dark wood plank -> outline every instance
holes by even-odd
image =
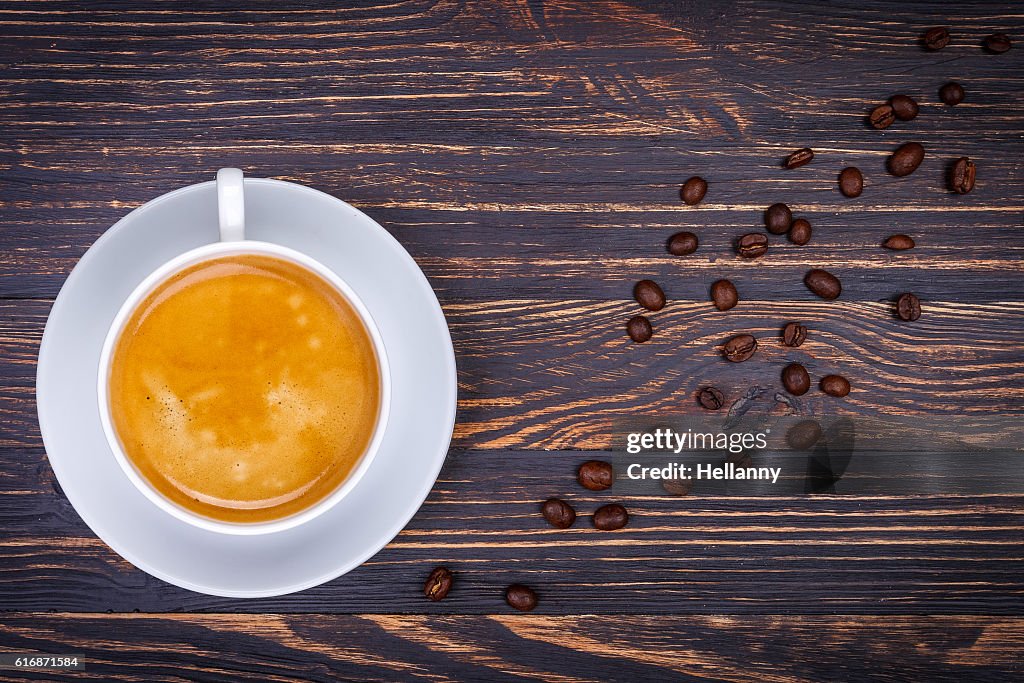
[[[565,681],[731,681],[749,683],[765,680],[766,669],[775,683],[814,681],[991,681],[1015,679],[1023,673],[1019,652],[1024,643],[1024,620],[1019,618],[931,616],[887,617],[815,616],[686,617],[622,615],[613,619],[589,616],[559,617],[503,614],[479,617],[388,615],[314,616],[208,614],[204,615],[93,615],[55,614],[0,615],[0,646],[30,651],[82,653],[87,661],[85,672],[76,672],[74,680],[178,681],[182,680],[335,681]],[[0,673],[0,680],[50,680],[50,675]]]

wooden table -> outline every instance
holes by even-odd
[[[584,491],[574,483],[575,466],[606,447],[615,417],[695,413],[694,390],[711,381],[733,398],[755,385],[774,389],[785,351],[772,342],[754,362],[727,364],[714,347],[736,330],[770,338],[791,317],[813,320],[813,336],[801,350],[813,375],[840,369],[856,386],[845,401],[809,393],[803,409],[823,415],[1024,415],[1024,145],[1024,16],[1013,3],[782,3],[550,0],[323,3],[145,3],[6,0],[0,14],[0,650],[84,653],[89,668],[78,677],[136,680],[774,680],[1004,680],[1020,674],[1024,629],[1024,496],[945,495],[806,498],[626,497]],[[372,560],[343,578],[293,596],[243,602],[179,590],[136,570],[92,534],[60,493],[39,438],[33,393],[37,348],[50,305],[75,261],[111,224],[141,203],[228,166],[313,186],[361,207],[400,240],[427,274],[447,314],[458,358],[461,401],[451,454],[431,496],[405,530]],[[764,206],[786,200],[814,224],[814,240],[803,248],[775,239],[767,257],[743,263],[729,249],[731,239],[759,227]],[[549,528],[538,515],[538,503],[562,495],[587,513],[603,502],[622,499],[634,516],[625,531],[597,533],[585,517],[567,532]],[[630,344],[623,323],[637,311],[631,284],[646,276],[661,281],[670,299],[648,344]],[[880,133],[864,125],[867,110],[899,91],[919,98],[921,116]],[[923,168],[901,180],[884,173],[885,159],[895,146],[913,139],[928,148]],[[836,303],[814,299],[800,281],[814,265],[837,272],[846,290]],[[978,162],[978,188],[964,197],[945,189],[946,164],[963,154]],[[421,594],[423,578],[439,562],[458,572],[449,599],[431,604]],[[721,276],[737,282],[743,303],[724,315],[707,304],[707,286]],[[542,600],[533,614],[512,613],[501,597],[512,581],[534,585]],[[891,297],[912,290],[926,302],[922,320],[910,326],[891,317]],[[703,247],[688,259],[667,256],[663,241],[680,228],[698,232]],[[864,169],[867,189],[854,201],[837,194],[836,173],[851,163]],[[711,190],[697,209],[679,202],[679,184],[693,173],[707,177]],[[923,51],[918,37],[935,24],[953,27],[954,43],[938,53]],[[937,88],[951,78],[964,83],[968,99],[953,109],[937,102]],[[1003,56],[983,52],[980,40],[996,30],[1009,33],[1017,45]],[[794,172],[780,168],[784,155],[806,145],[816,149],[815,163]],[[877,245],[896,231],[916,236],[917,249],[893,255]]]

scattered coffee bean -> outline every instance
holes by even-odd
[[[749,233],[740,237],[736,243],[736,251],[741,257],[748,258],[756,258],[762,256],[767,252],[768,244],[768,239],[766,235],[762,233]]]
[[[911,142],[900,146],[890,157],[888,162],[889,170],[894,176],[901,177],[907,176],[916,170],[923,160],[925,152],[923,146],[915,142]]]
[[[706,181],[697,175],[688,179],[681,188],[680,194],[683,201],[689,205],[694,205],[700,202],[705,196],[708,186]]]
[[[430,574],[425,582],[423,590],[425,596],[433,601],[437,601],[441,600],[447,596],[451,588],[453,580],[453,576],[451,571],[445,567],[436,567]]]
[[[697,400],[700,406],[708,410],[720,410],[725,404],[725,395],[718,389],[710,386],[699,389],[697,396]]]
[[[753,465],[753,459],[750,453],[745,451],[737,453],[731,453],[725,457],[725,462],[734,464],[737,468],[745,468]]]
[[[599,507],[594,513],[593,518],[593,524],[596,529],[608,531],[620,529],[626,526],[628,522],[629,516],[625,508],[619,504],[610,504]]]
[[[809,450],[819,441],[823,433],[820,425],[816,420],[811,419],[804,420],[794,425],[788,430],[786,438],[788,445],[792,448],[798,450]]]
[[[769,232],[773,234],[783,234],[789,230],[792,219],[792,214],[790,209],[785,203],[775,203],[766,210],[764,216],[764,222]]]
[[[691,491],[693,487],[693,479],[663,479],[660,484],[664,490],[671,495],[682,496],[688,495]]]
[[[883,104],[874,108],[870,113],[868,117],[868,121],[873,128],[881,130],[890,126],[895,120],[895,113],[892,106],[888,104]]]
[[[784,327],[782,335],[783,345],[790,347],[798,347],[802,345],[806,339],[807,335],[807,329],[804,325],[794,322],[790,322]]]
[[[937,27],[929,30],[923,35],[923,42],[926,48],[930,50],[939,50],[947,46],[950,41],[949,29],[942,27]]]
[[[956,82],[949,82],[941,87],[939,91],[940,100],[947,105],[953,106],[962,102],[965,96],[965,92],[962,86]]]
[[[883,242],[883,247],[892,250],[907,250],[915,247],[915,241],[909,236],[901,234],[897,234],[889,237]]]
[[[805,276],[804,281],[809,290],[823,299],[830,300],[836,299],[841,293],[842,289],[840,280],[830,273],[822,269],[811,269]]]
[[[725,311],[734,307],[738,302],[738,293],[736,287],[728,280],[723,279],[713,283],[711,287],[711,299],[715,307],[720,311]]]
[[[612,486],[614,479],[614,473],[612,465],[608,462],[595,460],[590,460],[581,464],[578,470],[578,482],[585,488],[592,491],[599,491],[608,489]]]
[[[852,198],[858,197],[862,193],[863,187],[863,177],[860,170],[855,167],[847,167],[842,170],[839,175],[839,187],[842,194],[847,197]]]
[[[800,363],[791,363],[785,367],[782,373],[782,382],[785,389],[790,393],[797,396],[801,396],[807,392],[810,386],[810,378],[806,369]]]
[[[664,307],[666,300],[664,293],[658,284],[651,280],[641,280],[635,286],[633,292],[635,300],[642,306],[651,311],[656,311],[660,310]]]
[[[626,326],[628,335],[635,343],[643,343],[649,340],[652,336],[653,331],[650,321],[644,316],[638,315],[629,319]]]
[[[898,299],[896,305],[896,312],[898,317],[904,321],[915,321],[920,318],[921,312],[920,300],[917,296],[911,293],[904,293]]]
[[[576,513],[573,507],[565,501],[555,498],[551,498],[544,502],[541,508],[542,514],[546,521],[556,528],[563,529],[571,527],[576,518]]]
[[[810,241],[812,233],[811,224],[805,219],[799,218],[793,221],[788,234],[788,239],[793,243],[799,245],[805,245]]]
[[[505,592],[505,599],[507,604],[513,608],[520,611],[527,612],[531,611],[538,605],[538,598],[536,593],[528,587],[520,584],[515,584],[508,587]]]
[[[967,157],[960,157],[954,164],[950,173],[950,186],[953,191],[959,194],[965,194],[971,192],[975,185],[976,165]]]
[[[726,359],[732,362],[741,362],[746,360],[753,356],[758,346],[757,341],[751,334],[741,334],[731,337],[723,346],[723,354]]]
[[[919,105],[914,99],[906,95],[900,94],[890,97],[890,103],[896,118],[902,121],[909,121],[915,118],[919,112]]]
[[[1007,52],[1011,47],[1011,42],[1008,36],[1002,33],[996,33],[985,38],[984,43],[986,49],[993,53],[1000,54]]]
[[[682,231],[671,236],[667,244],[667,249],[670,254],[677,256],[682,256],[694,253],[698,247],[698,238],[694,233],[686,231]]]
[[[822,391],[829,395],[836,397],[844,397],[848,395],[851,389],[849,381],[843,377],[838,375],[827,375],[821,379],[820,384]]]
[[[785,168],[790,169],[794,169],[805,165],[812,161],[814,156],[813,150],[809,148],[803,148],[794,152],[787,157],[784,164]]]

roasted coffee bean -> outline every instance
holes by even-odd
[[[921,312],[920,300],[917,296],[911,293],[904,293],[897,299],[896,308],[897,316],[904,321],[915,321],[920,318]]]
[[[798,347],[802,345],[806,339],[807,335],[807,329],[804,325],[794,322],[790,322],[784,328],[782,334],[782,340],[784,345],[790,347]]]
[[[808,419],[800,422],[792,426],[787,432],[786,439],[789,446],[794,449],[799,450],[809,450],[819,441],[823,433],[820,425],[816,420]]]
[[[874,108],[870,113],[868,117],[868,121],[873,128],[881,130],[890,126],[895,120],[895,113],[892,106],[888,104],[883,104]]]
[[[451,571],[445,567],[436,567],[430,574],[425,582],[423,590],[425,596],[433,601],[437,601],[441,600],[447,596],[451,588],[453,580],[453,576]]]
[[[686,231],[682,231],[671,236],[667,244],[667,249],[670,254],[677,256],[682,256],[694,253],[698,247],[698,238],[694,233]]]
[[[900,146],[890,157],[888,161],[888,166],[890,171],[894,176],[901,177],[909,175],[916,170],[923,160],[925,152],[923,146],[915,142],[911,142]]]
[[[803,148],[794,152],[787,157],[784,164],[785,168],[790,169],[794,169],[805,165],[812,161],[814,156],[813,150],[809,148]]]
[[[782,382],[785,389],[790,393],[797,396],[801,396],[807,392],[810,386],[810,378],[806,369],[800,363],[791,363],[784,368],[782,374]]]
[[[820,380],[820,389],[827,394],[836,397],[844,397],[848,395],[851,389],[849,381],[844,377],[837,375],[827,375]]]
[[[737,468],[746,468],[753,465],[753,459],[750,453],[745,451],[735,453],[731,453],[725,457],[725,462],[734,464]]]
[[[722,352],[725,358],[732,362],[741,362],[746,360],[753,356],[758,346],[757,341],[751,334],[741,334],[731,337],[723,346]]]
[[[715,307],[720,311],[725,311],[734,307],[738,302],[738,293],[736,287],[728,280],[723,279],[713,283],[711,287],[711,299]]]
[[[656,311],[660,310],[664,307],[666,300],[664,293],[658,284],[653,281],[644,279],[638,282],[635,286],[633,292],[635,300],[643,307],[651,311]]]
[[[505,599],[507,604],[513,608],[520,611],[527,612],[531,611],[538,605],[538,598],[536,593],[528,587],[520,584],[515,584],[508,587],[505,592]]]
[[[810,241],[812,233],[811,224],[805,219],[799,218],[793,221],[788,234],[788,238],[793,244],[802,245],[806,244]]]
[[[725,404],[725,398],[723,392],[716,388],[710,386],[699,389],[697,396],[697,400],[700,406],[708,410],[720,410]]]
[[[562,529],[569,528],[574,522],[576,518],[576,513],[573,507],[565,501],[555,498],[551,498],[544,502],[541,507],[542,514],[546,521],[554,527]]]
[[[839,187],[842,194],[847,197],[854,198],[861,195],[863,188],[863,177],[859,169],[855,167],[847,167],[842,170],[839,175]]]
[[[608,531],[620,529],[626,526],[628,522],[629,516],[625,508],[619,504],[610,504],[599,507],[594,513],[593,518],[593,524],[596,529]]]
[[[766,210],[764,216],[764,222],[769,232],[776,234],[783,234],[789,230],[792,219],[792,214],[790,209],[785,203],[775,203]]]
[[[919,105],[914,99],[906,95],[900,94],[890,97],[890,103],[896,118],[902,121],[908,121],[913,119],[919,114]]]
[[[839,279],[830,273],[822,269],[811,269],[805,276],[804,281],[809,290],[823,299],[830,300],[836,299],[841,294],[842,288]]]
[[[741,257],[748,258],[756,258],[762,256],[767,252],[768,244],[768,239],[766,235],[762,233],[749,233],[740,237],[736,243],[736,251]]]
[[[915,241],[909,236],[901,234],[897,234],[889,237],[883,242],[883,247],[893,250],[907,250],[915,247]]]
[[[985,38],[984,43],[986,49],[993,53],[1000,54],[1007,52],[1011,47],[1011,42],[1008,36],[1002,33],[996,33]]]
[[[953,191],[959,194],[965,194],[971,192],[975,185],[976,165],[967,157],[960,157],[954,164],[950,173],[950,186]]]
[[[614,471],[612,466],[609,462],[594,460],[590,460],[581,464],[578,470],[578,482],[585,488],[592,491],[599,491],[607,489],[612,486],[614,479]]]
[[[680,195],[685,204],[694,205],[700,202],[705,196],[708,186],[706,181],[697,175],[688,179],[681,188]]]
[[[691,491],[693,487],[693,479],[663,479],[660,484],[664,490],[671,495],[682,496],[688,495]]]
[[[643,343],[649,340],[652,336],[653,331],[650,321],[644,316],[638,315],[629,319],[626,326],[628,335],[635,343]]]
[[[929,30],[923,35],[923,42],[926,48],[930,50],[939,50],[947,46],[950,41],[949,29],[942,27],[937,27]]]
[[[941,87],[939,91],[940,100],[944,103],[951,106],[957,105],[963,101],[965,96],[965,92],[962,86],[956,82],[949,82]]]

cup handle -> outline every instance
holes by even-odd
[[[217,173],[217,187],[220,241],[237,241],[245,239],[245,222],[243,176],[242,170],[235,168],[222,168]]]

